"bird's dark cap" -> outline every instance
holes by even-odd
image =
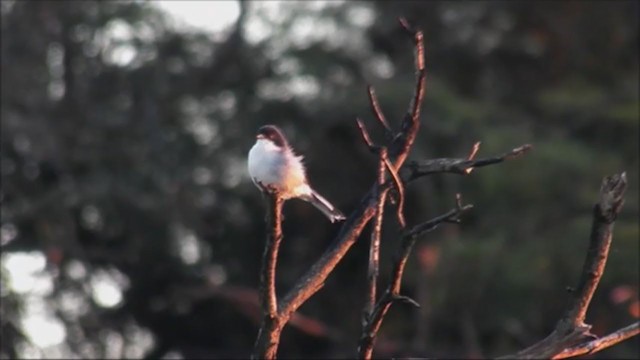
[[[287,144],[286,138],[282,132],[277,126],[273,125],[266,125],[259,128],[257,136],[258,139],[266,139],[270,140],[276,144],[277,146],[282,147]]]

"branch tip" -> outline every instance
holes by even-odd
[[[410,163],[405,166],[408,171],[404,175],[404,181],[411,181],[420,177],[438,173],[452,173],[462,175],[467,175],[472,168],[482,167],[499,163],[515,158],[529,151],[533,146],[526,144],[508,152],[498,156],[478,159],[475,158],[476,153],[472,150],[473,158],[449,158],[431,159],[424,161],[415,161]]]
[[[479,141],[474,144],[472,149],[470,153],[467,158],[469,161],[474,159],[480,147],[481,142]],[[470,167],[465,170],[466,174],[470,174],[473,170],[474,168],[472,167]]]
[[[364,124],[361,119],[357,118],[356,117],[356,122],[359,129],[362,137],[365,143],[371,152],[375,152],[379,149],[378,148],[373,142]]]
[[[402,28],[409,33],[413,34],[414,32],[414,31],[411,27],[405,17],[399,17],[398,20]]]
[[[392,295],[391,297],[391,301],[398,301],[409,304],[417,308],[420,308],[421,306],[419,303],[410,297],[402,295]]]
[[[388,138],[392,138],[392,131],[385,117],[378,100],[374,89],[372,85],[367,85],[367,90],[371,107],[374,114],[376,118],[382,125],[385,129],[385,132]]]
[[[509,158],[519,156],[526,153],[532,149],[534,145],[529,144],[525,144],[521,146],[512,150],[505,158]]]
[[[620,211],[620,209],[624,202],[624,194],[626,190],[627,184],[626,172],[624,171],[621,173],[608,176],[603,179],[600,191],[600,197],[598,205],[602,215],[610,221],[615,220],[615,214]]]

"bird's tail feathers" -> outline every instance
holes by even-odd
[[[308,201],[324,214],[326,216],[327,216],[332,223],[338,221],[345,220],[346,218],[342,212],[336,208],[327,200],[319,194],[313,190],[311,190],[311,193],[302,197],[302,199]]]

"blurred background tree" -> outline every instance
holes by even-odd
[[[459,226],[445,226],[421,241],[405,275],[404,292],[420,301],[422,309],[395,305],[383,325],[376,356],[489,357],[515,351],[540,339],[552,328],[566,301],[566,286],[575,285],[587,245],[592,206],[603,176],[626,169],[630,183],[606,272],[587,317],[598,336],[640,318],[638,195],[639,142],[638,3],[634,1],[580,2],[487,1],[483,2],[416,1],[216,2],[14,1],[1,1],[1,131],[2,288],[0,357],[51,357],[244,358],[250,353],[259,323],[256,290],[264,233],[264,211],[261,197],[245,173],[245,159],[259,125],[280,124],[306,161],[312,183],[347,214],[374,180],[376,159],[364,147],[353,122],[356,115],[371,120],[365,84],[374,84],[388,119],[397,126],[411,96],[413,77],[411,44],[396,24],[399,15],[425,30],[428,73],[423,125],[411,159],[465,156],[475,141],[482,141],[480,155],[493,155],[527,142],[536,146],[525,158],[496,167],[476,170],[470,177],[441,176],[418,181],[409,188],[405,214],[410,225],[450,209],[456,191],[476,207]],[[360,328],[368,249],[361,240],[343,260],[321,291],[299,310],[302,316],[284,330],[280,357],[353,357]],[[278,289],[287,289],[324,250],[338,229],[307,204],[292,200],[285,205],[284,240],[278,268]],[[392,219],[384,228],[382,273],[384,281],[398,236]],[[639,357],[637,340],[631,340],[592,357]],[[215,31],[176,20],[175,11],[192,8],[190,17],[204,19]]]

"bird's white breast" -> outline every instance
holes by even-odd
[[[281,149],[271,142],[263,139],[258,139],[249,152],[248,161],[248,170],[250,175],[254,181],[259,181],[265,185],[272,184],[278,181],[277,169],[282,161],[283,154]]]
[[[258,139],[249,152],[248,159],[248,172],[254,182],[259,182],[266,186],[270,185],[276,187],[282,192],[284,197],[294,197],[306,192],[310,191],[306,182],[306,175],[301,161],[301,157],[295,155],[286,149],[276,146],[273,142],[263,139]]]

